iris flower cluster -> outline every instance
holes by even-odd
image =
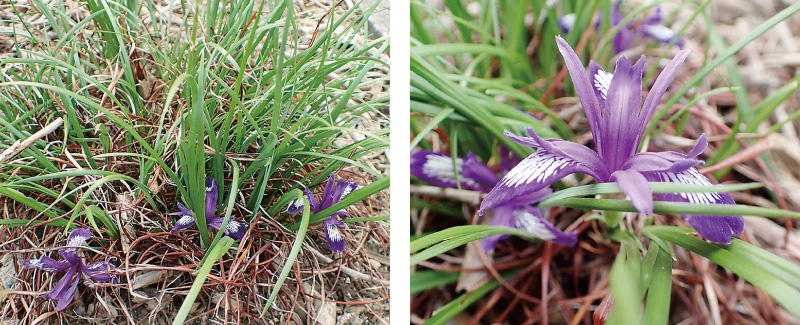
[[[78,284],[83,278],[83,274],[95,281],[102,282],[112,281],[115,284],[119,283],[117,277],[108,273],[110,270],[115,268],[114,265],[105,261],[101,261],[88,265],[84,264],[82,258],[78,256],[77,247],[83,246],[87,240],[91,238],[91,233],[89,229],[79,228],[72,231],[68,238],[67,244],[68,248],[60,249],[59,253],[64,260],[58,261],[46,256],[39,259],[22,260],[23,267],[26,269],[38,269],[49,273],[53,273],[68,270],[66,274],[58,281],[53,289],[44,296],[57,302],[56,311],[62,310],[71,304],[74,299],[77,289]],[[94,288],[88,280],[86,283],[90,288]]]
[[[423,150],[418,150],[411,153],[411,166],[410,170],[412,175],[433,185],[443,187],[456,187],[460,184],[464,188],[487,193],[501,180],[489,167],[480,161],[470,152],[465,159],[460,157],[453,159],[450,155]],[[576,232],[566,233],[557,228],[544,218],[538,208],[531,206],[553,192],[548,188],[540,188],[493,207],[495,210],[491,225],[513,228],[519,228],[529,232],[538,238],[569,246],[574,246],[577,240]],[[500,167],[503,174],[507,172],[519,162],[518,158],[502,146]],[[485,252],[489,252],[493,250],[498,241],[509,237],[511,235],[497,235],[483,238],[480,243]]]
[[[218,196],[218,187],[215,179],[211,177],[206,177],[205,182],[205,216],[207,225],[219,230],[225,218],[216,216],[216,211]],[[179,202],[178,207],[179,211],[168,214],[180,216],[171,232],[175,232],[179,230],[187,228],[195,224],[194,213]],[[233,220],[232,216],[227,225],[223,231],[223,233],[235,239],[240,240],[244,237],[248,229],[247,224]]]
[[[639,38],[645,39],[649,38],[661,43],[666,44],[672,42],[676,37],[675,45],[682,48],[684,44],[684,39],[680,37],[671,29],[661,24],[663,20],[663,17],[660,6],[657,6],[654,14],[650,15],[643,21],[637,24],[629,23],[622,26],[619,32],[614,39],[614,47],[616,54],[629,49],[633,44],[633,42]],[[574,27],[576,18],[575,14],[569,14],[557,19],[563,33],[569,33]],[[620,12],[620,5],[621,1],[617,1],[611,10],[611,26],[615,27],[621,24],[624,18]],[[600,27],[598,22],[594,28]]]
[[[481,210],[495,209],[545,188],[569,174],[580,173],[589,175],[600,182],[616,182],[641,214],[653,214],[653,192],[647,181],[672,182],[686,184],[711,185],[710,181],[694,167],[704,162],[695,158],[707,147],[706,135],[701,135],[694,147],[686,154],[675,152],[636,152],[645,129],[660,100],[691,50],[680,51],[661,73],[642,104],[642,75],[645,63],[644,55],[633,65],[625,56],[618,60],[613,74],[605,71],[595,61],[590,63],[588,76],[578,56],[562,37],[557,37],[557,45],[565,61],[590,126],[596,151],[579,144],[562,140],[541,138],[531,129],[526,130],[529,137],[518,136],[506,131],[506,136],[518,143],[537,149],[535,153],[526,158],[499,181],[482,202]],[[711,242],[729,244],[732,237],[740,235],[744,228],[743,218],[739,216],[728,216],[685,214],[685,218],[696,231]],[[708,204],[734,204],[732,197],[728,192],[712,193],[658,193],[659,200]]]
[[[318,201],[307,187],[305,190],[305,196],[309,201],[311,212],[315,214],[324,210],[339,202],[359,187],[357,183],[341,179],[337,182],[335,179],[335,175],[331,175],[328,180],[325,189]],[[333,252],[338,253],[343,252],[345,248],[345,240],[339,228],[345,227],[345,223],[336,217],[340,216],[349,218],[351,216],[343,209],[330,214],[323,222],[323,226],[326,240]],[[295,200],[289,204],[286,210],[287,213],[293,214],[301,211],[304,206],[301,200]]]

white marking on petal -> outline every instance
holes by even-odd
[[[576,19],[576,15],[574,14],[568,14],[560,18],[558,18],[558,22],[562,28],[568,31],[571,31],[574,27]]]
[[[538,150],[537,152],[525,159],[509,172],[503,182],[505,186],[514,187],[533,182],[542,182],[546,179],[552,176],[565,167],[578,165],[575,161],[553,154],[544,150]]]
[[[194,220],[193,216],[189,215],[183,215],[177,222],[177,224],[182,225],[187,225],[194,221]]]
[[[303,207],[303,202],[301,197],[300,199],[296,199],[294,200],[287,206],[285,211],[292,211]]]
[[[341,233],[336,225],[331,224],[326,226],[326,231],[328,235],[328,236],[332,242],[338,242],[343,241],[343,237]]]
[[[676,33],[667,27],[663,25],[657,24],[651,25],[644,25],[643,28],[646,33],[658,41],[663,43],[667,43],[671,41],[676,35]]]
[[[231,220],[226,227],[227,232],[230,233],[236,233],[238,232],[241,225],[239,222]]]
[[[210,187],[205,187],[205,192],[210,192],[212,191],[212,187],[208,186]]]
[[[32,267],[41,269],[44,265],[44,263],[40,260],[42,259],[30,259],[32,260],[28,260],[28,264]]]
[[[339,199],[340,201],[343,199],[353,191],[353,186],[347,185],[349,186],[346,186],[342,194]]]
[[[607,97],[607,93],[610,87],[613,78],[613,74],[602,70],[598,70],[594,77],[594,84],[596,88],[600,91],[601,97],[605,100]]]
[[[553,233],[550,232],[543,221],[538,217],[523,209],[514,209],[513,215],[516,221],[516,226],[529,232],[535,236],[544,240],[550,240],[556,237]]]
[[[79,236],[81,235],[76,235],[69,239],[67,245],[70,246],[82,246],[84,242],[86,242],[89,238],[90,237]]]
[[[90,265],[87,269],[91,270],[95,270],[100,268],[100,267],[104,265],[101,263],[97,263]]]
[[[451,157],[435,155],[428,155],[426,160],[422,167],[422,171],[426,176],[437,179],[443,182],[456,183],[456,172],[460,175],[462,174],[464,160],[461,158],[456,158],[455,171],[453,169],[453,160]],[[461,183],[473,186],[479,185],[474,180],[461,176],[459,179]]]
[[[665,182],[710,186],[713,185],[709,180],[695,169],[693,168],[679,173],[666,172],[662,173],[657,173],[660,179]],[[723,200],[719,193],[709,192],[699,192],[697,193],[677,193],[678,195],[692,203],[707,204],[714,204]]]

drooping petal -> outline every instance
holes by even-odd
[[[335,218],[336,217],[332,217],[327,219],[323,223],[326,240],[328,244],[334,253],[339,253],[344,251],[345,247],[345,242],[344,237],[338,228],[346,226],[342,221]]]
[[[638,148],[640,141],[645,129],[662,97],[668,88],[675,76],[679,68],[691,52],[691,49],[686,49],[679,52],[675,57],[664,69],[658,77],[643,103],[641,110],[638,116],[638,126],[630,125],[637,129],[636,134],[638,135],[634,147]]]
[[[326,199],[326,203],[323,203],[321,208],[325,209],[329,207],[334,204],[339,202],[356,189],[357,189],[358,185],[357,183],[340,179],[335,185],[333,189]]]
[[[543,240],[547,240],[556,243],[567,246],[574,246],[577,242],[577,231],[569,233],[565,233],[554,226],[548,221],[541,216],[541,211],[535,207],[527,206],[523,206],[515,208],[513,213],[516,223],[516,227],[524,230]]]
[[[637,122],[636,116],[638,116],[641,106],[642,77],[645,61],[644,55],[632,66],[630,61],[624,56],[617,61],[612,81],[608,90],[608,94],[601,124],[603,130],[599,134],[602,139],[603,146],[598,152],[611,171],[617,170],[625,160],[634,154],[637,149],[634,145],[638,143],[637,139],[642,135],[636,135],[637,128],[630,127]]]
[[[178,203],[179,212],[169,213],[171,215],[180,215],[180,218],[176,222],[174,226],[170,232],[174,233],[175,232],[189,227],[195,224],[195,220],[193,215],[191,211],[187,209],[180,203]]]
[[[101,261],[88,265],[80,265],[81,271],[95,281],[102,282],[107,282],[117,278],[113,275],[108,272],[116,267],[114,265],[105,261]]]
[[[663,44],[667,44],[677,37],[677,33],[665,26],[660,24],[645,24],[641,26],[641,30],[643,34]],[[682,47],[684,43],[684,39],[680,36],[675,42],[675,46]]]
[[[464,176],[463,171],[464,160],[461,158],[455,158],[455,164],[453,159],[450,155],[423,150],[418,150],[411,153],[411,163],[410,174],[426,182],[436,186],[445,187],[458,187],[456,176],[458,172],[458,180],[463,188],[475,190],[480,190],[481,188],[475,181]]]
[[[39,269],[49,273],[53,273],[64,270],[73,265],[66,261],[60,262],[44,255],[42,258],[38,259],[23,260],[22,264],[25,269]]]
[[[507,205],[498,208],[494,211],[490,225],[495,226],[512,228],[516,228],[516,221],[513,212],[516,208],[516,206]],[[492,252],[499,241],[510,237],[512,235],[505,234],[500,235],[495,235],[486,237],[480,240],[480,247],[486,252]]]
[[[83,228],[79,228],[72,231],[68,237],[67,246],[74,246],[59,250],[59,253],[71,264],[75,264],[79,263],[80,259],[77,254],[77,247],[83,246],[91,237],[91,230]]]
[[[744,229],[744,224],[742,216],[723,216],[707,215],[685,214],[684,217],[700,235],[715,243],[730,244],[732,237],[740,235]],[[736,204],[729,192],[718,192],[716,193],[660,193],[656,195],[664,201],[697,203],[704,204]],[[712,185],[709,179],[704,176],[696,168],[692,168],[679,173],[666,172],[662,173],[644,173],[645,177],[651,181],[671,182],[684,184],[707,185]]]
[[[538,191],[548,186],[566,176],[573,173],[582,173],[592,175],[598,174],[582,162],[573,159],[549,152],[543,149],[539,150],[525,159],[505,176],[491,191],[482,202],[480,209],[481,211],[498,208],[519,197]]]
[[[217,203],[218,199],[218,188],[216,180],[212,177],[208,176],[205,180],[205,218],[208,219],[216,216]]]
[[[543,149],[548,152],[580,162],[595,173],[589,174],[601,182],[607,181],[610,173],[598,154],[592,150],[580,144],[568,141],[557,139],[544,139],[538,136],[532,128],[527,128],[526,132],[529,137],[524,137],[518,136],[506,131],[505,135],[514,141],[534,148]]]
[[[472,152],[468,152],[467,156],[463,164],[463,174],[466,179],[471,179],[481,187],[480,191],[485,193],[491,190],[497,183],[500,179],[495,172],[490,169],[476,157]]]
[[[505,206],[512,206],[531,205],[537,203],[554,192],[551,188],[546,188],[541,190],[522,195],[508,202]]]
[[[603,146],[602,139],[597,138],[600,131],[601,112],[601,108],[595,96],[592,84],[581,61],[575,52],[563,38],[557,35],[556,40],[560,52],[563,56],[573,82],[577,95],[587,117],[596,147],[599,151]]]
[[[237,240],[242,240],[247,232],[248,228],[247,224],[234,220],[230,220],[225,229],[223,233]]]
[[[642,214],[649,215],[653,215],[653,196],[652,189],[643,175],[636,171],[632,170],[617,170],[610,177],[618,184],[622,190],[630,199],[635,208]]]
[[[285,210],[286,213],[293,214],[300,212],[303,209],[304,205],[302,197],[294,200],[288,204]]]

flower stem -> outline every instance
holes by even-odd
[[[624,215],[624,212],[620,211],[603,210],[601,214],[602,214],[605,226],[610,229],[615,229],[619,227],[619,224],[622,219]],[[605,195],[600,195],[602,199],[610,198],[612,199],[621,198],[621,194],[607,194]]]

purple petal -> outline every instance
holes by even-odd
[[[297,213],[303,210],[304,205],[303,200],[304,199],[300,198],[292,201],[287,206],[285,210],[286,213],[293,214]]]
[[[247,224],[234,220],[230,220],[225,229],[223,233],[237,240],[242,240],[247,232],[248,228]]]
[[[175,232],[189,227],[195,224],[195,220],[192,212],[187,209],[180,203],[178,203],[179,212],[169,213],[172,215],[180,215],[180,218],[176,222],[174,226],[170,232],[174,233]]]
[[[554,192],[551,188],[546,188],[539,191],[528,193],[530,194],[525,194],[514,199],[508,202],[505,206],[514,206],[529,205],[534,204],[540,201]]]
[[[305,195],[308,199],[309,200],[310,210],[312,213],[316,213],[323,210],[319,208],[319,202],[313,194],[308,188],[305,188]]]
[[[597,137],[600,130],[601,109],[597,100],[594,94],[594,90],[582,63],[577,55],[565,40],[557,35],[556,40],[560,52],[563,56],[573,82],[579,100],[583,108],[591,129],[596,148],[603,148],[602,140]]]
[[[678,173],[694,167],[704,162],[702,160],[690,159],[683,154],[675,152],[646,152],[639,153],[627,159],[620,170],[633,170],[644,173],[647,172],[669,172]]]
[[[740,235],[744,229],[744,224],[742,216],[725,216],[705,215],[685,214],[684,217],[700,235],[713,242],[724,244],[730,244],[732,237]],[[736,204],[729,192],[718,192],[716,193],[660,193],[656,195],[663,201],[684,202],[706,204]],[[697,169],[692,168],[679,173],[673,173],[669,172],[644,174],[647,179],[651,181],[657,181],[701,185],[712,185],[709,179],[702,175]]]
[[[521,162],[522,159],[504,145],[499,145],[500,161],[500,173],[504,174],[508,173],[511,169]]]
[[[464,159],[460,158],[455,158],[455,171],[454,168],[454,160],[450,155],[423,150],[418,150],[411,153],[411,161],[410,174],[426,182],[436,186],[445,187],[458,187],[456,180],[456,173],[458,173],[458,180],[463,188],[475,190],[481,190],[481,187],[474,180],[470,179],[463,175],[463,169]]]
[[[691,52],[691,49],[687,49],[679,52],[675,57],[665,68],[658,77],[646,98],[638,117],[638,125],[636,134],[642,135],[654,112],[662,97],[671,83],[679,68]],[[641,136],[635,141],[635,147],[638,148]]]
[[[91,231],[87,229],[83,228],[79,228],[72,231],[68,237],[67,246],[76,246],[59,250],[59,253],[68,261],[73,265],[79,263],[80,259],[77,255],[77,247],[82,246],[86,243],[87,240],[91,238]]]
[[[703,132],[700,137],[698,139],[695,145],[689,152],[687,155],[688,158],[694,158],[700,155],[707,147],[708,146],[707,137]]]
[[[86,266],[81,264],[80,267],[82,272],[88,276],[95,281],[102,282],[107,282],[111,280],[117,278],[108,272],[116,267],[114,265],[105,261],[100,261],[95,263]]]
[[[574,173],[582,173],[596,176],[597,172],[589,168],[583,162],[549,152],[543,149],[539,150],[525,159],[505,176],[484,199],[481,205],[480,211],[498,208],[517,198],[540,190],[568,175]]]
[[[543,218],[539,209],[528,206],[522,206],[515,209],[513,213],[516,223],[516,227],[529,232],[538,238],[567,246],[574,246],[577,242],[577,231],[569,233],[565,233],[551,224],[551,223]]]
[[[327,219],[323,222],[326,240],[328,244],[334,253],[339,253],[344,251],[345,247],[345,241],[343,236],[338,227],[344,227],[345,225],[342,221],[335,218],[336,217],[332,217]]]
[[[637,129],[630,126],[636,122],[635,117],[639,114],[641,102],[642,77],[645,61],[643,55],[636,64],[632,66],[630,61],[625,57],[620,58],[617,63],[608,93],[606,104],[601,123],[603,130],[599,133],[602,138],[603,147],[598,152],[605,162],[609,169],[613,171],[619,169],[625,160],[634,154],[638,147],[634,147],[641,135],[636,133]]]
[[[22,262],[24,269],[40,269],[46,272],[51,273],[62,271],[72,266],[68,261],[60,262],[46,256],[45,256],[40,259],[23,260]]]
[[[76,276],[78,265],[74,264],[69,270],[56,284],[51,291],[44,295],[43,296],[58,302],[58,306],[55,310],[60,310],[64,308],[73,300],[76,287],[79,280]]]
[[[652,189],[643,175],[636,171],[632,170],[618,170],[611,175],[612,180],[616,181],[624,193],[629,196],[632,203],[639,212],[640,214],[649,215],[653,215],[653,197]]]
[[[557,139],[543,139],[537,135],[532,128],[527,128],[526,132],[537,145],[531,147],[540,148],[557,155],[565,157],[582,163],[595,173],[589,174],[599,181],[603,182],[607,181],[610,174],[604,163],[598,154],[592,150],[580,144],[568,141]],[[520,137],[506,133],[512,140],[519,142]]]
[[[486,165],[476,158],[472,152],[468,152],[467,156],[463,164],[463,172],[464,178],[474,180],[481,188],[480,190],[485,193],[490,191],[497,183],[500,179],[495,172],[490,169]]]
[[[205,218],[208,219],[216,216],[216,212],[218,197],[218,187],[215,179],[209,176],[205,180]]]
[[[507,205],[497,208],[494,212],[491,222],[491,226],[496,226],[512,228],[516,228],[516,221],[512,212],[516,209],[516,206]],[[492,252],[499,241],[510,237],[512,235],[504,234],[496,235],[486,237],[480,240],[480,247],[486,252]]]
[[[168,213],[168,215],[193,215],[193,212],[186,208],[183,204],[179,203],[177,204],[179,211],[175,212]]]
[[[221,228],[224,218],[222,217],[213,217],[208,219],[207,220],[207,226],[218,230]]]

